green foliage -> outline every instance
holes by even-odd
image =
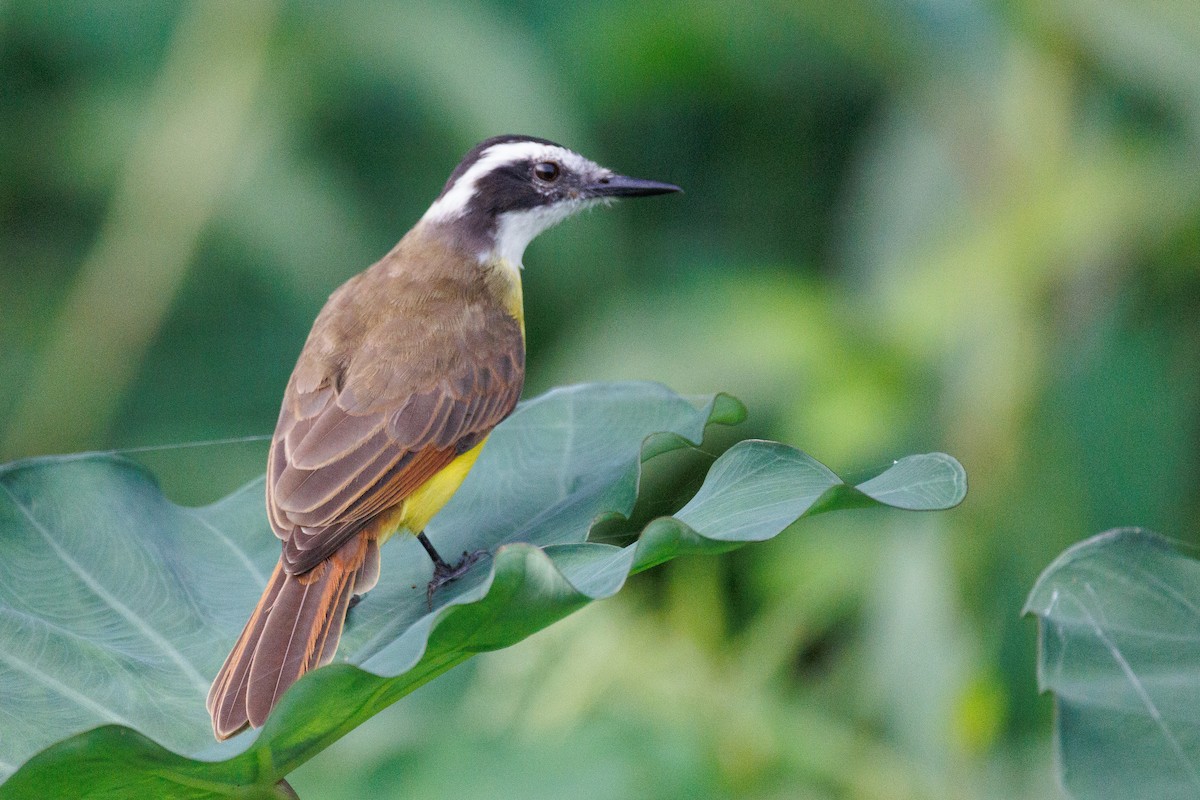
[[[270,433],[290,369],[320,304],[338,284],[383,254],[425,209],[464,150],[483,137],[511,130],[556,138],[619,170],[679,183],[687,193],[664,203],[619,205],[544,234],[527,252],[528,395],[579,381],[653,379],[695,395],[726,387],[753,408],[752,435],[799,444],[839,471],[933,448],[956,454],[972,472],[973,495],[955,515],[836,515],[726,559],[675,560],[515,648],[477,658],[378,716],[298,771],[292,782],[303,797],[488,796],[773,800],[1048,800],[1059,797],[1050,754],[1051,705],[1037,696],[1034,624],[1017,613],[1041,569],[1085,533],[1136,523],[1193,541],[1200,512],[1200,158],[1200,20],[1194,0],[801,0],[562,3],[544,0],[187,1],[0,1],[0,460],[50,452],[133,447]],[[206,504],[262,473],[266,447],[246,445],[140,454],[175,501]],[[160,258],[153,248],[168,237],[180,247]]]
[[[1029,597],[1025,610],[1039,619],[1039,685],[1055,695],[1055,737],[1062,783],[1079,800],[1140,797],[1173,800],[1196,797],[1200,789],[1200,704],[1196,690],[1200,676],[1200,641],[1195,634],[1200,613],[1200,563],[1167,539],[1141,529],[1117,529],[1072,546],[1044,571]]]
[[[721,394],[699,408],[656,384],[599,384],[557,390],[521,405],[493,434],[470,478],[427,532],[446,551],[487,548],[494,556],[439,592],[432,611],[425,604],[428,565],[415,540],[406,539],[384,548],[384,580],[351,613],[335,665],[308,674],[285,695],[261,732],[214,744],[203,702],[207,686],[260,593],[279,550],[261,510],[261,480],[206,508],[180,507],[165,499],[147,472],[111,455],[21,461],[0,470],[0,563],[4,563],[0,680],[7,688],[0,706],[13,723],[0,744],[0,757],[12,773],[0,797],[103,796],[207,797],[240,796],[238,787],[254,785],[263,791],[363,721],[474,653],[508,647],[596,599],[614,595],[630,575],[684,554],[712,554],[771,538],[809,513],[874,504],[912,510],[949,509],[966,495],[965,474],[957,462],[942,453],[904,458],[876,477],[851,487],[809,456],[783,444],[756,440],[741,441],[715,460],[698,492],[671,516],[658,516],[626,546],[587,541],[596,520],[628,520],[635,507],[644,464],[701,441],[706,424],[741,421],[742,404]]]

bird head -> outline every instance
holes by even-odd
[[[540,233],[585,208],[625,197],[647,196],[681,191],[676,185],[621,176],[573,151],[548,140],[528,136],[506,135],[485,140],[471,149],[450,176],[441,193],[421,220],[427,225],[435,227],[476,252],[482,262],[499,259],[519,267],[526,246]]]

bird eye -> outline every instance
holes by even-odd
[[[556,163],[547,161],[538,163],[534,167],[534,175],[539,179],[545,182],[553,182],[560,176],[560,168]]]

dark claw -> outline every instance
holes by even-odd
[[[478,550],[470,553],[463,551],[462,559],[456,564],[452,566],[439,558],[435,563],[433,576],[427,587],[426,596],[428,609],[432,610],[432,596],[438,588],[457,579],[467,572],[480,557],[487,554],[487,550]]]

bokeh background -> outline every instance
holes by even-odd
[[[525,255],[530,395],[560,383],[617,378],[658,379],[685,393],[732,392],[752,409],[741,432],[795,443],[849,477],[864,477],[903,453],[945,449],[967,465],[972,494],[958,511],[921,517],[857,512],[808,520],[774,541],[715,559],[682,560],[636,578],[626,590],[508,651],[479,657],[403,700],[294,774],[301,797],[777,798],[881,800],[1057,798],[1049,737],[1052,703],[1036,694],[1034,624],[1019,613],[1037,573],[1068,544],[1114,525],[1143,525],[1190,540],[1197,514],[1200,326],[1200,9],[1193,0],[843,0],[519,2],[66,2],[0,1],[0,457],[181,443],[270,433],[280,394],[311,321],[330,290],[380,256],[421,215],[462,153],[482,137],[516,131],[554,138],[624,173],[680,183],[687,193],[596,211],[540,238]],[[262,471],[263,443],[140,452],[178,501],[209,502]]]

